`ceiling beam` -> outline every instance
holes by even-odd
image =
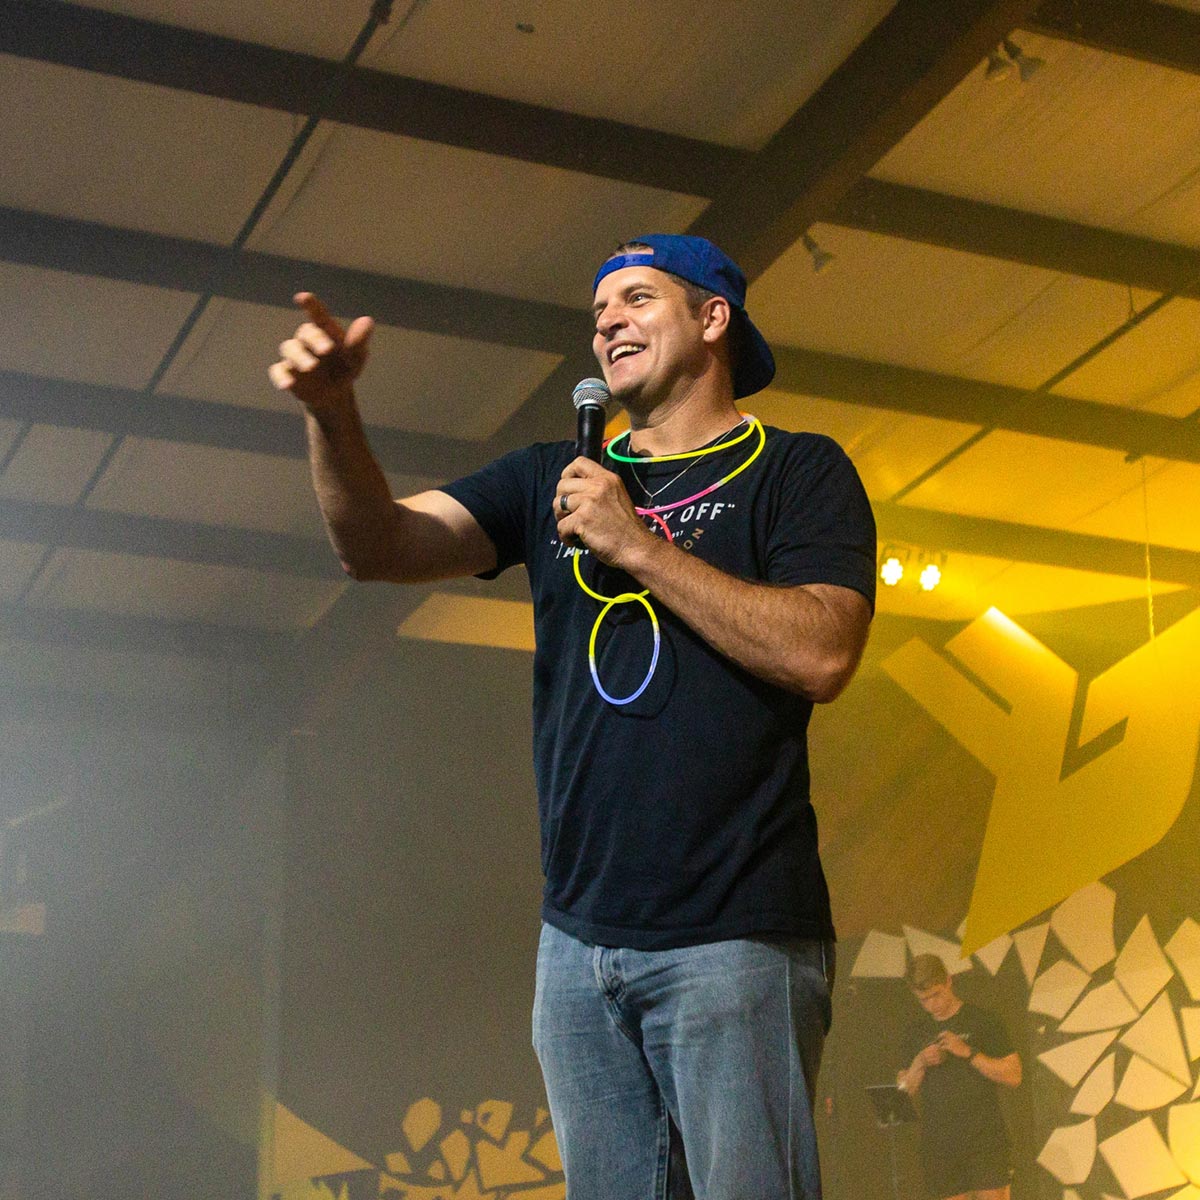
[[[773,387],[793,394],[834,400],[1101,447],[1136,456],[1146,455],[1179,461],[1200,462],[1200,423],[1188,419],[1055,395],[1036,395],[1018,388],[808,350],[782,347],[775,350],[778,371]]]
[[[1200,75],[1200,15],[1166,4],[1134,0],[1046,0],[1029,18],[1021,22],[1022,27],[1036,33],[1086,46],[1109,53]]]
[[[948,195],[866,177],[853,187],[825,219],[829,224],[1004,260],[1052,271],[1200,299],[1200,250]]]
[[[151,398],[136,390],[0,371],[0,417],[27,423],[70,426],[114,435],[161,440],[303,460],[307,457],[303,420],[298,411],[259,409],[158,393]],[[366,429],[372,445],[387,471],[444,480],[483,465],[490,457],[485,443],[405,431],[371,424]]]
[[[874,503],[880,542],[895,540],[931,549],[977,554],[997,558],[1139,578],[1146,577],[1146,543],[923,509],[901,504]],[[1153,580],[1200,587],[1200,553],[1153,544],[1149,548]]]
[[[122,513],[7,499],[0,503],[0,537],[59,548],[164,558],[187,562],[324,579],[344,579],[339,563],[325,540]]]
[[[1200,462],[1200,424],[1192,420],[1055,395],[1031,398],[1023,389],[799,348],[777,347],[775,389],[802,397],[814,397],[1091,445],[1131,455],[1144,455],[1176,461]],[[77,426],[117,436],[134,436],[302,459],[306,454],[301,421],[290,412],[248,408],[156,394],[151,403],[138,391],[0,372],[0,418],[36,423]],[[367,435],[385,471],[444,481],[478,468],[505,448],[501,441],[479,442],[403,432],[389,427],[369,426]],[[559,380],[555,428],[569,429],[566,401],[577,370],[586,370],[583,360],[571,359],[550,378]],[[530,425],[528,438],[546,438],[548,432]]]
[[[239,253],[207,243],[0,207],[0,260],[50,269],[195,293],[210,292],[224,298],[286,308],[299,288],[316,291],[333,311],[343,313],[370,312],[378,321],[411,329],[560,354],[563,345],[587,336],[588,326],[585,311],[557,305],[253,252]]]
[[[0,52],[41,61],[290,113],[317,116],[346,125],[425,140],[660,189],[704,197],[712,194],[714,182],[742,169],[750,157],[747,151],[358,67],[348,69],[334,61],[52,0],[0,0]]]
[[[199,622],[176,621],[88,611],[43,609],[15,603],[0,603],[0,639],[139,655],[160,655],[227,660],[233,664],[257,666],[289,657],[297,642],[297,634],[266,630],[257,630]]]
[[[995,45],[1034,11],[1038,0],[958,0],[949,6],[942,0],[901,0],[836,71],[757,154],[748,170],[728,184],[690,229],[716,241],[738,261],[753,280],[799,239],[812,223],[827,216],[866,172],[910,131],[976,66]]]

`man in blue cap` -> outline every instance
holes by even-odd
[[[875,534],[869,506],[854,468],[832,440],[765,427],[735,403],[769,385],[775,369],[771,351],[745,311],[745,278],[733,262],[704,238],[655,234],[624,245],[602,265],[593,283],[594,350],[611,392],[629,414],[630,430],[607,443],[600,463],[576,456],[571,442],[520,449],[443,488],[394,502],[363,436],[351,385],[364,363],[372,322],[360,317],[344,331],[310,293],[296,297],[308,316],[270,370],[276,387],[290,389],[305,406],[315,485],[334,545],[353,578],[412,582],[528,566],[535,613],[534,744],[545,884],[533,1025],[571,1200],[772,1200],[821,1194],[812,1108],[815,1080],[830,1015],[834,936],[809,790],[806,731],[813,703],[835,699],[858,666],[874,607]]]

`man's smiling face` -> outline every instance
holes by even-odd
[[[593,341],[594,352],[613,395],[619,400],[656,402],[666,398],[674,385],[701,372],[705,359],[703,311],[692,311],[685,289],[666,273],[649,267],[633,266],[616,270],[603,278],[596,290],[593,307],[596,329]]]

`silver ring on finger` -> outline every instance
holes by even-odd
[[[567,494],[561,494],[559,497],[559,508],[561,513],[565,515],[569,514],[569,509],[568,504],[569,498]]]

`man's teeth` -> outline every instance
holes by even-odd
[[[615,348],[610,355],[610,362],[615,362],[619,358],[642,351],[646,348],[641,345],[625,344]]]

